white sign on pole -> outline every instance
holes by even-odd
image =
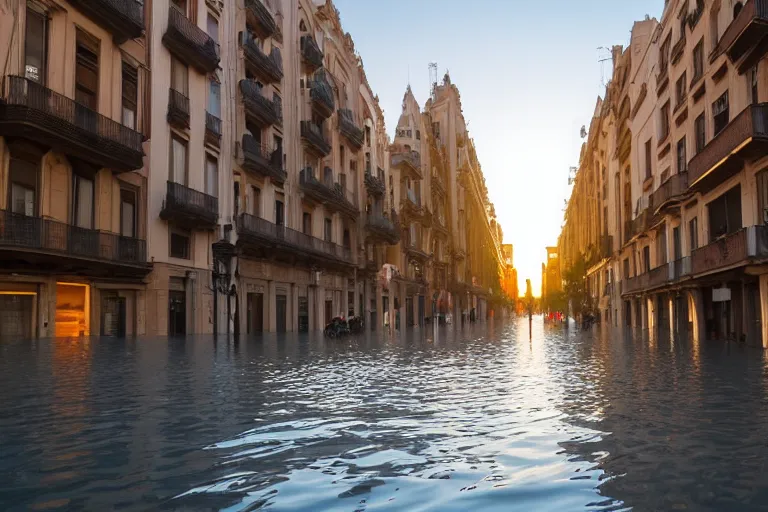
[[[714,288],[713,291],[713,302],[727,302],[731,300],[731,290],[728,288]]]

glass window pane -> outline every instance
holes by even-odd
[[[184,185],[186,184],[186,146],[180,139],[172,138],[172,170],[171,181]]]
[[[44,16],[31,9],[27,9],[25,43],[25,77],[40,83],[45,83],[45,59],[46,37],[46,21]]]
[[[78,176],[76,177],[77,183],[75,222],[78,227],[90,229],[93,229],[93,201],[94,185],[92,180],[86,179]]]
[[[218,165],[216,160],[209,157],[206,161],[206,188],[205,193],[214,197],[218,197]]]
[[[211,80],[208,101],[208,112],[218,118],[221,118],[221,98],[220,85],[216,80]]]

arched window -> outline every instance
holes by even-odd
[[[736,1],[734,5],[733,10],[733,15],[734,19],[738,16],[744,4],[740,1]]]
[[[302,19],[300,22],[299,28],[302,33],[306,32],[308,31],[307,26],[304,20]]]

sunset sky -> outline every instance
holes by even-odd
[[[461,93],[463,107],[486,179],[490,196],[505,233],[505,243],[514,243],[521,290],[525,291],[525,278],[532,278],[534,293],[539,294],[541,283],[540,267],[545,258],[545,246],[556,245],[569,188],[567,182],[569,167],[577,165],[581,143],[579,129],[590,122],[595,103],[611,73],[610,55],[607,49],[616,44],[627,45],[633,22],[647,15],[660,18],[664,0],[637,0],[618,2],[611,0],[552,0],[545,2],[510,0],[477,0],[470,2],[455,0],[335,0],[345,30],[350,32],[363,59],[369,81],[385,112],[388,131],[392,137],[399,116],[403,94],[409,82],[422,107],[429,94],[429,62],[437,62],[441,78],[447,69]]]

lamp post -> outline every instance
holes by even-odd
[[[225,226],[225,238],[212,245],[213,259],[212,284],[213,296],[214,322],[213,320],[214,339],[217,338],[219,329],[218,322],[219,313],[218,304],[218,297],[220,293],[227,296],[227,334],[229,334],[229,320],[231,317],[231,297],[235,296],[236,300],[235,309],[235,322],[234,333],[236,337],[239,335],[239,319],[236,286],[231,284],[232,272],[232,260],[235,255],[235,246],[229,241],[231,230],[231,226]]]

